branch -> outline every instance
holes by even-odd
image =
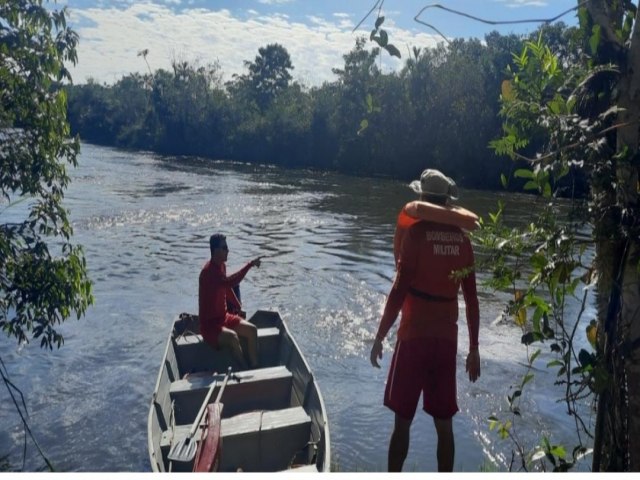
[[[583,0],[578,5],[563,12],[551,18],[537,19],[527,19],[513,20],[499,21],[483,19],[464,12],[455,10],[438,4],[434,4],[423,7],[414,18],[415,21],[432,29],[438,33],[446,42],[450,43],[448,39],[436,28],[432,25],[425,22],[419,19],[423,12],[431,8],[438,8],[457,15],[461,16],[483,23],[491,25],[505,25],[512,24],[535,23],[552,23],[570,12],[578,9],[588,3],[587,0]]]
[[[5,376],[6,367],[0,356],[0,375],[7,388],[24,426],[26,431],[31,438],[38,451],[46,463],[50,471],[54,473],[55,469],[43,452],[36,440],[30,428],[14,395],[13,390],[17,391],[20,397],[26,413],[26,406],[23,394],[18,387],[13,384],[8,377],[8,371]],[[25,459],[23,456],[23,469]]]
[[[366,15],[356,26],[352,31],[352,33],[356,31],[362,24],[371,14],[379,5],[380,11],[383,5],[384,1],[385,0],[377,0],[373,7],[370,10]]]
[[[581,146],[583,142],[575,142],[575,143],[567,145],[539,157],[533,158],[528,157],[515,152],[513,152],[514,157],[531,163],[535,163],[543,161],[556,155],[559,153]],[[594,140],[613,130],[635,124],[640,124],[639,119],[634,121],[626,122],[610,126],[591,136],[588,140],[589,142]]]

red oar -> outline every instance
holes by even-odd
[[[196,453],[196,440],[193,438],[199,426],[204,413],[207,408],[209,400],[215,388],[217,381],[213,381],[208,391],[204,401],[188,434],[187,437],[181,440],[172,446],[168,455],[168,460],[179,462],[188,462],[192,460]],[[224,379],[223,384],[220,389],[215,403],[218,404],[231,372],[231,368],[230,366]]]
[[[220,401],[223,391],[231,374],[231,368],[229,368],[215,402],[207,406],[204,424],[205,425],[197,451],[193,471],[196,472],[210,472],[217,471],[219,464],[219,459],[221,452],[221,416],[223,405]]]

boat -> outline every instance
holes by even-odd
[[[148,449],[152,472],[193,472],[204,447],[209,444],[206,432],[213,431],[220,439],[219,456],[214,464],[206,467],[222,472],[272,472],[292,470],[296,472],[330,472],[330,436],[325,406],[316,380],[278,311],[258,310],[248,321],[257,326],[259,361],[258,369],[241,369],[226,349],[216,350],[204,342],[199,332],[198,316],[182,312],[174,322],[166,346],[152,398],[148,418]],[[198,455],[189,461],[170,459],[172,448],[185,442],[204,407],[203,403],[216,396],[211,394],[213,382],[217,382],[221,411],[218,425],[207,425],[207,414],[200,423],[194,438],[198,443]]]

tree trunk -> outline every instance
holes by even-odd
[[[597,471],[640,471],[640,394],[640,223],[638,217],[639,132],[640,102],[640,9],[636,14],[630,45],[624,46],[617,37],[616,31],[621,23],[621,2],[591,0],[587,6],[593,20],[600,25],[605,49],[613,54],[611,58],[599,60],[618,64],[620,71],[617,104],[622,110],[619,115],[614,162],[616,175],[615,190],[615,203],[610,211],[620,211],[621,227],[607,239],[598,239],[599,301],[599,330],[602,334],[600,347],[610,379],[606,389],[599,397],[593,469]],[[595,223],[600,227],[605,220],[601,219]],[[607,300],[606,309],[602,301]],[[624,50],[624,56],[618,55]],[[608,230],[596,228],[602,232]]]

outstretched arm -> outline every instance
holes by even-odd
[[[259,267],[261,263],[261,256],[248,263],[238,271],[231,275],[227,276],[221,280],[221,284],[225,287],[232,288],[239,284],[244,278],[248,272],[252,267]]]

